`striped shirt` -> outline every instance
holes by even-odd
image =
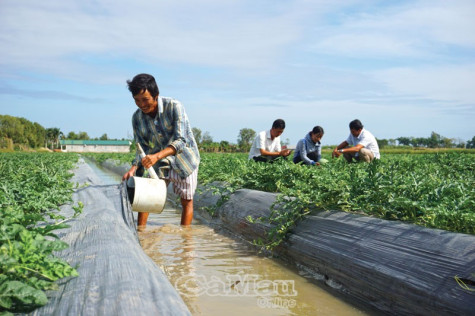
[[[132,118],[132,123],[135,141],[141,145],[146,154],[154,154],[171,145],[176,151],[176,155],[166,157],[155,164],[154,168],[158,173],[159,177],[168,177],[168,171],[172,168],[180,177],[185,178],[189,176],[198,166],[200,161],[200,157],[197,145],[187,116],[184,108],[180,102],[172,98],[158,97],[158,108],[157,115],[153,118],[137,109]],[[141,167],[140,159],[137,155],[132,164]]]

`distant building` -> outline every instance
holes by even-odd
[[[131,142],[127,140],[60,140],[61,150],[64,152],[95,152],[108,153],[112,152],[123,153],[128,153],[130,148]]]

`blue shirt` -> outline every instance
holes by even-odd
[[[314,143],[311,138],[310,133],[308,133],[305,137],[305,138],[300,140],[297,144],[296,149],[294,153],[294,161],[299,158],[306,164],[311,165],[315,165],[321,158],[321,142]],[[315,161],[308,158],[308,154],[314,152],[316,152],[317,156],[317,160]]]
[[[139,109],[133,114],[132,123],[135,141],[140,144],[146,154],[154,154],[171,145],[176,151],[176,155],[166,157],[155,164],[154,167],[158,172],[160,177],[165,177],[170,167],[183,178],[187,177],[198,167],[200,160],[199,152],[188,118],[185,112],[184,108],[180,102],[172,98],[158,97],[158,110],[156,116],[152,118]],[[136,157],[131,164],[135,165],[141,165],[139,157]]]

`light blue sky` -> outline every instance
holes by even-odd
[[[218,0],[183,1],[101,0],[62,1],[0,0],[0,113],[23,117],[47,127],[59,127],[64,133],[85,131],[93,138],[105,133],[112,138],[132,137],[131,116],[136,108],[124,82],[139,73],[146,72],[156,76],[161,95],[176,98],[184,104],[192,126],[209,132],[215,141],[225,140],[236,143],[240,128],[252,128],[257,132],[269,128],[275,118],[283,118],[288,124],[282,137],[294,144],[317,124],[325,129],[324,144],[337,144],[348,137],[348,122],[357,117],[377,138],[396,138],[400,136],[429,137],[432,130],[446,137],[467,141],[475,135],[475,1],[361,1],[355,0],[333,1],[303,0],[276,1]]]

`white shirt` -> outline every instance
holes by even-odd
[[[363,128],[361,132],[358,136],[359,137],[354,137],[350,132],[350,134],[346,141],[349,145],[355,146],[357,145],[361,145],[365,148],[371,151],[376,159],[380,159],[379,147],[375,137],[368,131],[367,130]]]
[[[281,150],[280,136],[276,137],[272,140],[271,137],[270,130],[266,131],[263,131],[258,134],[254,140],[249,153],[248,159],[252,159],[254,157],[261,155],[260,148],[270,152],[280,152]]]

